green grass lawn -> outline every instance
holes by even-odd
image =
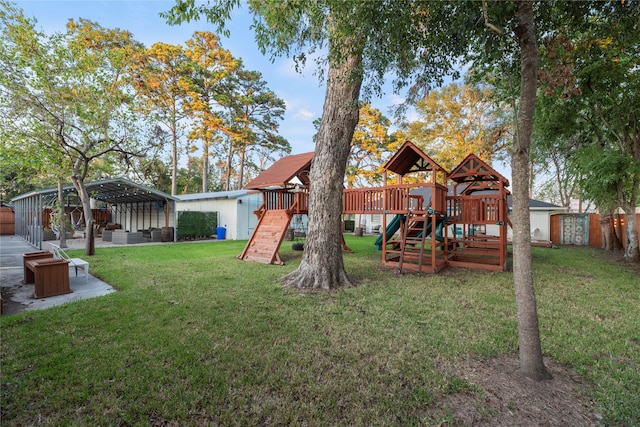
[[[374,251],[374,237],[345,236],[354,253],[344,255],[347,272],[358,286],[329,293],[302,293],[279,286],[278,278],[296,268],[302,255],[285,242],[281,254],[286,266],[272,266],[236,260],[246,242],[234,241],[128,247],[100,248],[91,260],[92,273],[114,286],[120,292],[97,298],[1,318],[1,425],[208,425],[435,425],[452,421],[449,414],[433,403],[445,395],[473,388],[463,378],[448,376],[438,369],[440,362],[473,356],[483,358],[517,353],[517,329],[512,274],[450,268],[437,275],[400,274],[380,266],[380,253]],[[589,248],[562,248],[558,249],[534,248],[534,267],[543,352],[581,375],[589,386],[590,397],[608,425],[639,425],[640,417],[640,279],[635,272]]]

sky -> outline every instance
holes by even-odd
[[[285,58],[277,58],[272,62],[270,57],[262,55],[255,42],[253,32],[250,28],[251,16],[245,7],[236,12],[229,27],[231,31],[230,38],[221,36],[222,47],[230,51],[233,56],[241,58],[246,69],[261,72],[269,88],[286,103],[286,115],[280,126],[280,134],[289,141],[292,147],[292,155],[315,150],[312,138],[316,132],[313,121],[321,116],[325,91],[325,86],[314,73],[315,69],[313,64],[308,64],[302,74],[295,71],[292,60]],[[57,1],[28,0],[26,1],[14,1],[24,12],[26,16],[36,18],[39,27],[49,34],[58,31],[63,31],[69,19],[85,18],[98,23],[104,28],[118,28],[132,32],[135,39],[149,47],[155,43],[160,42],[184,46],[185,41],[189,40],[195,31],[215,31],[214,27],[205,21],[194,23],[185,23],[178,26],[169,26],[158,13],[168,11],[175,3],[171,1],[158,0],[154,1],[142,0],[133,1],[119,0],[107,0],[99,1],[91,0]],[[390,93],[379,99],[372,100],[374,106],[388,116],[388,108],[398,101],[398,97]]]
[[[286,103],[286,114],[280,125],[280,134],[290,142],[292,149],[291,155],[314,151],[313,136],[316,132],[313,121],[322,115],[325,92],[325,86],[314,73],[317,67],[310,61],[301,73],[296,71],[292,60],[284,57],[272,59],[260,52],[255,41],[253,32],[250,28],[251,17],[246,7],[236,11],[228,27],[231,33],[229,38],[220,35],[222,47],[230,51],[235,58],[242,58],[245,69],[261,72],[268,88]],[[204,21],[186,23],[176,26],[169,26],[159,13],[168,11],[176,2],[165,0],[28,0],[14,1],[28,17],[35,17],[38,27],[48,34],[65,31],[65,26],[69,19],[85,18],[95,22],[105,28],[117,28],[130,31],[135,39],[149,47],[157,42],[184,46],[185,42],[190,39],[195,31],[215,31],[214,26]],[[371,105],[393,121],[389,109],[403,100],[402,95],[393,93],[388,85],[380,98],[371,99]],[[495,163],[496,170],[510,179],[510,172]]]

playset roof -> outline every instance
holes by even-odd
[[[385,170],[395,173],[402,176],[412,172],[432,171],[436,172],[441,171],[447,171],[427,155],[410,141],[406,141],[403,145],[385,165]]]
[[[504,187],[508,187],[509,183],[508,179],[501,175],[486,163],[473,154],[469,154],[447,177],[458,184],[468,182],[474,183],[470,187],[476,185],[478,190],[486,190],[488,186],[479,184],[479,182],[488,181],[495,182],[502,185]]]
[[[314,153],[310,152],[301,154],[288,156],[282,158],[275,162],[274,164],[251,181],[243,188],[248,189],[265,189],[273,187],[285,187],[296,177],[303,185],[307,186],[309,182],[308,174]]]

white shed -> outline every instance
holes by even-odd
[[[567,209],[557,205],[541,201],[530,199],[530,212],[531,236],[533,240],[550,241],[550,214],[561,212],[566,212]],[[509,200],[509,206],[511,206],[511,200]]]
[[[551,233],[550,226],[550,215],[559,212],[565,212],[567,209],[557,205],[533,199],[529,199],[530,221],[530,230],[532,240],[549,242]],[[513,234],[511,227],[507,227],[507,236],[509,241],[511,241]],[[508,199],[509,213],[511,213],[512,205],[512,196],[509,194]],[[487,233],[490,233],[488,225],[487,229]]]
[[[245,240],[249,239],[257,224],[258,218],[253,212],[259,208],[262,203],[262,196],[260,192],[249,190],[236,190],[230,191],[215,192],[181,195],[177,195],[176,210],[178,213],[186,211],[207,212],[219,212],[218,225],[226,228],[226,239],[233,240]]]

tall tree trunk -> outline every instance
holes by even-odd
[[[534,121],[537,84],[537,60],[538,56],[532,0],[521,0],[518,4],[518,26],[515,30],[520,46],[521,58],[521,84],[520,105],[517,118],[517,132],[512,156],[513,186],[513,268],[518,324],[520,370],[522,374],[535,380],[550,379],[551,376],[544,364],[541,348],[531,257],[530,217],[528,192],[529,188],[529,153]]]
[[[599,222],[601,227],[602,241],[602,249],[609,251],[619,251],[623,249],[622,244],[616,232],[615,227],[614,207],[609,207],[605,208],[601,208],[600,213]]]
[[[238,184],[238,189],[243,189],[244,187],[244,171],[246,151],[246,145],[242,145],[240,149],[239,169]]]
[[[359,118],[359,95],[363,77],[359,71],[361,63],[361,50],[355,53],[350,47],[345,47],[342,58],[338,61],[330,59],[325,102],[314,155],[310,172],[309,217],[307,237],[300,266],[282,279],[284,284],[301,289],[315,289],[328,290],[343,286],[351,286],[343,265],[341,223],[343,184],[352,137]]]
[[[233,142],[229,140],[229,148],[227,158],[225,184],[225,190],[230,192],[231,188],[231,170],[232,166],[233,150]]]
[[[59,244],[61,248],[67,248],[66,237],[66,216],[64,200],[63,186],[61,180],[58,183],[58,205],[56,208],[58,211],[58,218],[60,219],[59,230],[59,238],[60,242]]]
[[[636,206],[639,199],[640,183],[640,177],[636,173],[632,178],[632,184],[629,186],[631,191],[625,194],[620,185],[618,188],[618,200],[626,215],[627,220],[626,235],[627,243],[624,255],[625,259],[632,262],[640,263],[640,246],[638,232],[638,225],[636,219]],[[640,138],[633,138],[630,144],[630,150],[636,163],[640,160]]]
[[[175,196],[177,193],[177,178],[178,156],[178,140],[175,125],[171,128],[172,140],[172,181],[171,194]]]
[[[208,183],[209,175],[208,177],[209,165],[209,142],[205,140],[203,143],[203,150],[202,173],[202,193],[208,193]]]
[[[625,251],[625,259],[632,262],[640,263],[640,250],[638,236],[638,228],[636,220],[635,206],[631,204],[625,204],[623,207],[626,215],[627,221],[626,233],[627,243]]]
[[[90,197],[84,185],[84,180],[78,176],[72,176],[72,182],[82,203],[86,227],[86,238],[85,255],[90,256],[96,255],[95,254],[94,223],[90,203]]]

